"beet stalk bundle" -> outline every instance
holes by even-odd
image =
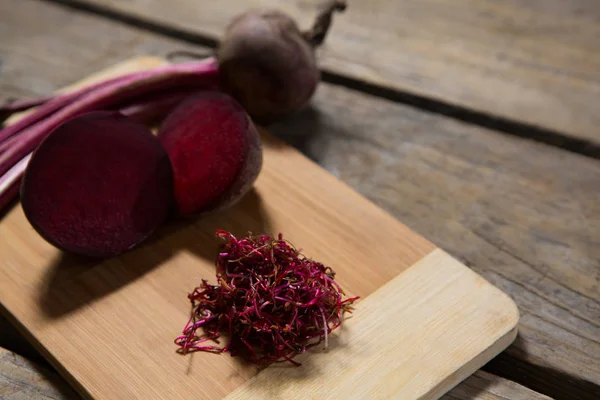
[[[255,363],[262,364],[271,362],[288,361],[295,365],[301,365],[292,358],[323,341],[328,345],[328,337],[332,331],[341,325],[344,313],[352,311],[352,305],[359,297],[343,298],[344,292],[334,279],[335,274],[331,268],[305,257],[280,235],[276,238],[265,235],[239,239],[228,232],[219,229],[216,235],[226,242],[217,258],[217,285],[212,285],[205,281],[188,296],[192,304],[192,315],[181,335],[174,340],[183,354],[193,351],[228,352],[233,356],[240,354],[249,355]],[[217,342],[223,336],[228,336],[229,342],[222,347],[205,343],[209,341]]]

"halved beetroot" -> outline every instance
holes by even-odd
[[[159,139],[169,155],[173,167],[175,200],[179,214],[183,216],[216,210],[231,206],[247,193],[257,178],[262,166],[262,150],[258,133],[252,121],[242,106],[230,96],[219,92],[207,91],[189,98],[176,108],[164,122],[158,134]]]
[[[21,189],[21,201],[25,215],[41,236],[57,247],[69,252],[95,257],[109,257],[125,252],[143,241],[165,221],[173,204],[173,191],[172,171],[168,156],[160,143],[145,126],[130,120],[117,112],[92,112],[74,118],[56,128],[40,145],[33,154],[25,173]]]

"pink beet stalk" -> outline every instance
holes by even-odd
[[[193,87],[211,88],[216,86],[218,81],[218,66],[214,58],[205,61],[166,66],[154,71],[150,71],[136,74],[130,78],[105,85],[91,92],[84,95],[74,103],[68,104],[42,121],[27,128],[14,138],[15,142],[4,148],[0,154],[0,174],[6,173],[13,164],[35,149],[44,138],[55,128],[66,121],[80,114],[91,111],[110,108],[116,103],[122,103],[132,98],[166,89]]]
[[[1,130],[0,131],[0,143],[23,130],[42,120],[58,110],[70,104],[76,100],[98,89],[120,82],[124,84],[128,84],[153,77],[177,72],[184,69],[188,66],[196,66],[200,68],[198,72],[206,66],[204,73],[216,75],[217,63],[213,57],[199,62],[197,62],[175,65],[168,65],[155,68],[151,70],[126,74],[90,85],[70,93],[63,94],[48,98],[33,99],[32,102],[38,101],[43,104],[36,110],[17,122]],[[210,67],[215,67],[213,72]]]
[[[0,211],[13,200],[18,195],[21,179],[30,159],[32,154],[29,153],[11,168],[2,176],[0,178]]]
[[[25,117],[1,130],[0,131],[0,154],[15,144],[19,139],[14,138],[22,131],[47,117],[58,110],[75,101],[82,96],[104,86],[129,79],[137,73],[134,73],[121,76],[90,85],[70,93],[63,94],[49,97],[22,101],[25,105],[28,101],[32,104],[39,103],[40,107]]]
[[[143,123],[151,123],[155,121],[160,120],[167,116],[170,111],[189,95],[199,92],[197,88],[196,90],[178,91],[171,93],[166,93],[162,92],[150,97],[144,96],[145,100],[132,100],[132,103],[122,107],[117,107],[120,113],[136,121]],[[17,134],[0,143],[0,153],[3,153],[22,140],[18,132]]]
[[[91,85],[73,92],[46,98],[35,99],[31,100],[32,104],[38,102],[39,108],[15,123],[7,127],[0,131],[0,144],[9,138],[26,128],[36,123],[85,94],[109,84],[126,79],[132,75],[128,75],[115,78],[106,81]]]
[[[43,96],[45,97],[30,98],[32,99],[17,100],[7,103],[0,107],[0,114],[5,113],[10,114],[27,110],[31,108],[39,106],[47,102],[53,98],[53,96]]]
[[[133,102],[124,107],[119,108],[120,113],[134,120],[142,123],[149,124],[162,120],[180,103],[189,96],[199,92],[197,88],[193,90],[177,91],[170,93],[160,93],[145,100],[142,100],[138,102]]]

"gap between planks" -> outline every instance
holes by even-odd
[[[600,144],[595,143],[591,140],[570,136],[562,132],[476,110],[441,100],[361,80],[329,70],[322,70],[322,80],[330,84],[339,85],[364,93],[376,96],[407,105],[426,111],[446,116],[464,122],[518,137],[532,140],[595,159],[600,159]],[[55,4],[75,10],[107,18],[140,29],[182,41],[191,44],[213,48],[218,46],[219,39],[208,35],[167,25],[158,21],[154,21],[114,9],[109,7],[80,0],[37,0]]]

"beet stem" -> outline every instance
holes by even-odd
[[[44,119],[60,109],[69,105],[86,95],[104,87],[111,85],[117,82],[133,82],[157,75],[167,74],[171,72],[175,72],[182,68],[193,63],[185,63],[187,64],[161,66],[147,71],[129,73],[124,75],[102,81],[85,87],[70,93],[53,96],[40,107],[36,110],[19,121],[0,130],[0,143],[2,143],[7,139],[25,129]],[[207,65],[214,65],[216,70],[216,61],[213,57],[205,60]]]
[[[6,127],[0,131],[0,143],[4,143],[8,139],[23,130],[31,126],[84,95],[90,92],[109,84],[126,79],[134,74],[130,74],[111,79],[79,89],[71,93],[57,95],[46,98],[44,102],[40,101],[39,108],[15,123]],[[40,100],[45,99],[40,97]]]
[[[165,117],[180,103],[189,96],[197,93],[197,89],[193,90],[177,91],[170,93],[161,93],[144,100],[137,102],[133,102],[119,109],[119,112],[133,120],[143,123],[151,123],[162,120]]]
[[[0,107],[0,122],[5,120],[15,113],[25,111],[38,106],[42,105],[51,100],[54,96],[43,96],[45,97],[40,97],[28,99],[17,100],[6,103]]]
[[[347,5],[345,0],[330,0],[328,3],[317,16],[311,29],[303,33],[303,37],[314,47],[321,45],[324,41],[331,25],[334,13],[343,11],[346,9]]]
[[[11,141],[0,145],[0,175],[6,173],[14,163],[35,149],[48,134],[61,124],[74,117],[83,113],[100,109],[110,108],[116,102],[122,102],[133,97],[151,93],[157,90],[182,86],[212,87],[218,79],[218,66],[215,59],[210,59],[206,61],[172,65],[155,70],[134,74],[127,79],[123,79],[103,86],[86,94],[75,102],[68,104],[42,121],[27,128]],[[205,78],[204,82],[198,78]]]
[[[31,157],[32,153],[29,153],[11,168],[2,176],[0,178],[0,211],[15,198],[19,191],[20,182],[22,177]]]

